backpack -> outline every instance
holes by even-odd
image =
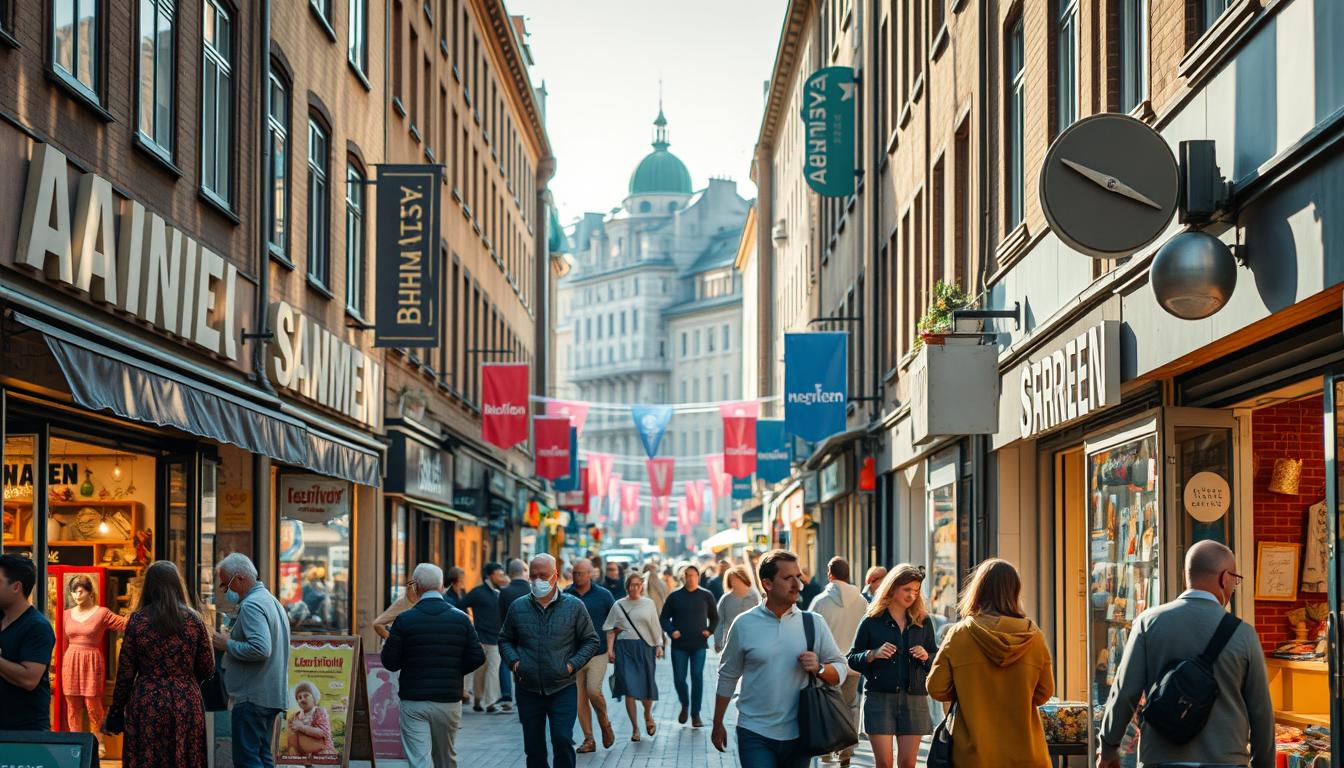
[[[1143,723],[1151,726],[1166,739],[1176,744],[1184,744],[1190,741],[1204,728],[1220,692],[1214,673],[1213,664],[1241,623],[1240,619],[1230,613],[1224,615],[1203,653],[1192,659],[1176,660],[1167,665],[1158,679],[1147,689],[1142,714]]]

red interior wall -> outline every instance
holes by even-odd
[[[1254,463],[1253,531],[1254,541],[1304,543],[1307,508],[1324,499],[1325,481],[1322,397],[1317,396],[1257,410],[1252,415]],[[1308,603],[1327,602],[1327,593],[1299,593],[1299,599],[1293,602],[1255,601],[1256,630],[1266,651],[1291,638],[1292,632],[1286,621],[1287,612]],[[1270,492],[1268,488],[1273,474],[1275,460],[1281,458],[1299,459],[1303,462],[1299,494],[1294,496]],[[1239,553],[1240,571],[1248,576],[1242,588],[1254,595],[1254,576],[1255,552]]]

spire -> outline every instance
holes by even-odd
[[[659,102],[659,111],[657,116],[653,123],[655,127],[654,138],[652,145],[655,151],[666,151],[671,144],[668,137],[667,122],[662,109],[661,96]]]

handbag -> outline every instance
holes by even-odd
[[[956,716],[957,705],[955,700],[950,706],[945,716],[935,729],[931,741],[926,762],[927,768],[952,768],[952,739]]]
[[[849,709],[837,688],[822,684],[816,675],[811,675],[807,686],[800,690],[798,704],[798,727],[801,746],[810,757],[833,753],[857,744],[858,737]],[[814,613],[803,611],[802,615],[808,652],[814,652],[815,638]]]
[[[124,710],[117,710],[109,711],[106,716],[102,728],[104,732],[115,735],[119,735],[123,733],[125,729],[125,721]]]
[[[620,673],[620,666],[614,667],[612,676],[608,680],[613,698],[620,698],[623,694],[618,692],[618,677]],[[641,642],[647,644],[637,626],[633,621],[624,606],[617,604],[632,629]],[[623,683],[619,688],[624,688]]]
[[[205,712],[210,712],[228,711],[229,697],[221,669],[222,654],[217,652],[215,656],[215,666],[212,675],[200,682],[200,693]]]

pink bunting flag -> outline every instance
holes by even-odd
[[[680,498],[677,504],[677,525],[679,534],[685,535],[690,533],[693,525],[690,521],[688,506],[685,498]]]
[[[730,495],[732,487],[732,477],[724,472],[725,458],[723,454],[712,454],[705,457],[706,466],[709,478],[709,483],[714,499],[722,498]]]
[[[614,461],[614,456],[610,454],[590,452],[587,455],[592,484],[591,492],[595,495],[603,498],[607,497],[609,493]]]
[[[671,457],[648,459],[646,465],[651,491],[651,497],[665,497],[671,495],[675,472],[675,459]]]
[[[656,496],[652,499],[651,506],[651,521],[655,529],[659,531],[665,529],[668,521],[670,510],[670,498],[666,496]]]
[[[610,481],[609,486],[609,492],[606,496],[608,503],[608,514],[607,519],[613,522],[617,522],[621,519],[619,515],[622,496],[622,490],[626,483],[618,476],[613,476]]]
[[[548,400],[545,405],[546,416],[567,416],[581,435],[590,407],[588,403],[580,401]]]
[[[634,526],[639,520],[639,496],[640,486],[636,483],[624,483],[621,489],[621,507],[624,524],[628,526]]]
[[[756,424],[759,414],[759,403],[755,401],[738,401],[720,404],[720,410],[723,421],[724,451],[724,469],[732,478],[747,478],[756,471],[757,456],[756,435]]]

